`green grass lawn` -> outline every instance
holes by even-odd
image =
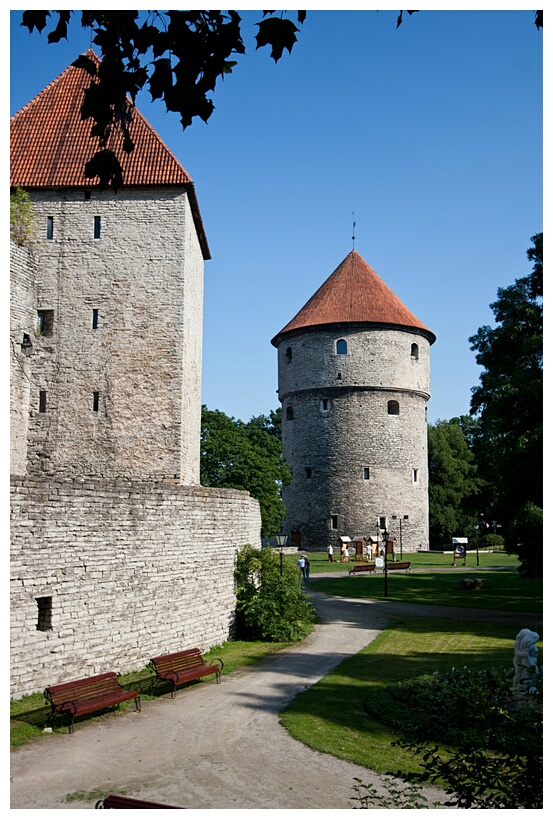
[[[292,736],[312,748],[367,767],[380,773],[394,772],[400,768],[409,773],[419,769],[411,754],[390,745],[397,737],[393,731],[367,715],[363,703],[375,692],[392,683],[435,671],[447,671],[454,667],[468,667],[482,669],[494,667],[512,668],[514,638],[518,629],[501,624],[418,618],[395,618],[383,633],[361,652],[343,662],[332,672],[294,699],[281,715],[281,722]],[[519,625],[541,632],[540,627],[526,621]],[[453,691],[451,708],[456,707]],[[540,642],[540,666],[543,661]]]
[[[467,566],[456,565],[455,570],[497,567],[509,567],[515,569],[519,564],[518,556],[510,555],[503,552],[487,552],[479,550],[478,559],[475,551],[468,552],[466,560]],[[403,553],[400,559],[410,561],[413,569],[424,568],[451,568],[453,560],[452,553],[426,552]],[[310,562],[310,568],[311,574],[330,572],[342,572],[346,573],[357,563],[351,557],[348,563],[339,563],[339,557],[335,556],[335,561],[330,565],[325,552],[307,552]],[[285,554],[284,559],[296,565],[300,552],[293,554]],[[400,560],[399,548],[397,554],[397,560]]]
[[[528,612],[542,612],[542,580],[522,579],[517,572],[488,570],[480,573],[474,570],[466,570],[458,567],[447,572],[388,572],[387,599],[415,603],[457,607]],[[361,599],[383,599],[385,590],[384,574],[375,574],[330,578],[311,578],[309,586],[314,590],[338,596]],[[464,590],[459,587],[459,580],[466,577],[479,577],[484,582],[484,588],[477,590]]]

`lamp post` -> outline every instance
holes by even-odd
[[[484,514],[480,512],[479,519],[480,517],[479,523],[474,527],[477,531],[476,556],[476,565],[479,566],[479,545],[483,530],[489,527],[489,524],[484,521]]]
[[[387,551],[388,533],[385,527],[383,531],[384,545],[384,597],[388,597],[388,582],[387,559]]]
[[[287,540],[287,535],[281,533],[276,536],[277,544],[280,549],[280,576],[283,577],[283,548],[286,544]]]
[[[402,522],[409,519],[409,515],[398,516],[394,515],[393,514],[392,519],[395,520],[399,518],[399,523],[400,545],[400,561],[402,558]]]

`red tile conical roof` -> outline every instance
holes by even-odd
[[[98,149],[98,140],[90,135],[92,120],[81,121],[80,109],[85,89],[90,85],[90,75],[82,69],[70,66],[11,118],[10,161],[10,185],[26,188],[64,188],[69,187],[88,188],[99,181],[85,178],[84,171],[85,165]],[[135,146],[133,153],[124,154],[120,139],[113,139],[108,147],[114,151],[123,169],[123,187],[182,186],[187,188],[204,259],[210,259],[210,253],[191,177],[138,110],[134,108],[129,131]],[[90,48],[85,55],[99,64],[99,58]]]
[[[283,336],[292,332],[332,324],[377,324],[417,330],[428,338],[431,344],[435,341],[435,335],[410,312],[401,301],[356,251],[352,250],[348,255],[290,322],[272,340],[272,345],[277,346]]]

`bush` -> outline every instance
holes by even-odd
[[[483,538],[483,547],[498,550],[504,550],[504,539],[501,535],[493,534],[486,534]]]
[[[514,808],[538,809],[542,807],[543,747],[542,680],[538,675],[533,696],[515,696],[512,690],[513,670],[471,670],[466,668],[443,673],[429,674],[389,687],[366,703],[366,709],[380,721],[395,728],[402,738],[396,744],[422,758],[421,765],[423,773],[409,775],[397,770],[393,775],[419,784],[427,782],[445,783],[451,798],[445,805],[464,809],[479,808],[497,809]],[[431,746],[430,741],[442,743],[452,747]]]
[[[315,609],[301,590],[301,577],[297,568],[286,561],[282,566],[282,575],[279,557],[271,548],[258,550],[246,545],[239,553],[235,575],[237,583],[236,634],[237,639],[265,640],[271,642],[296,642],[309,634],[315,621]]]
[[[16,187],[10,195],[10,237],[17,244],[21,246],[27,245],[28,246],[32,245],[36,238],[38,228],[35,214],[29,194],[25,190],[20,187]]]

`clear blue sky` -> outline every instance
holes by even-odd
[[[422,11],[410,17],[396,30],[397,11],[309,11],[294,50],[275,65],[266,48],[256,52],[254,37],[260,12],[244,11],[246,55],[214,92],[215,111],[207,125],[198,119],[183,133],[177,115],[167,114],[144,93],[137,105],[194,179],[213,259],[205,265],[203,403],[244,421],[278,407],[276,351],[269,343],[352,249],[352,216],[355,212],[355,248],[410,309],[438,338],[432,349],[432,395],[429,405],[430,422],[468,413],[472,387],[478,384],[479,370],[467,339],[485,324],[494,324],[490,307],[499,289],[531,271],[525,254],[532,235],[542,230],[542,35],[535,27],[533,11]],[[11,114],[24,105],[90,45],[90,36],[77,22],[68,43],[48,45],[44,34],[29,34],[19,27],[20,12],[11,12]]]

